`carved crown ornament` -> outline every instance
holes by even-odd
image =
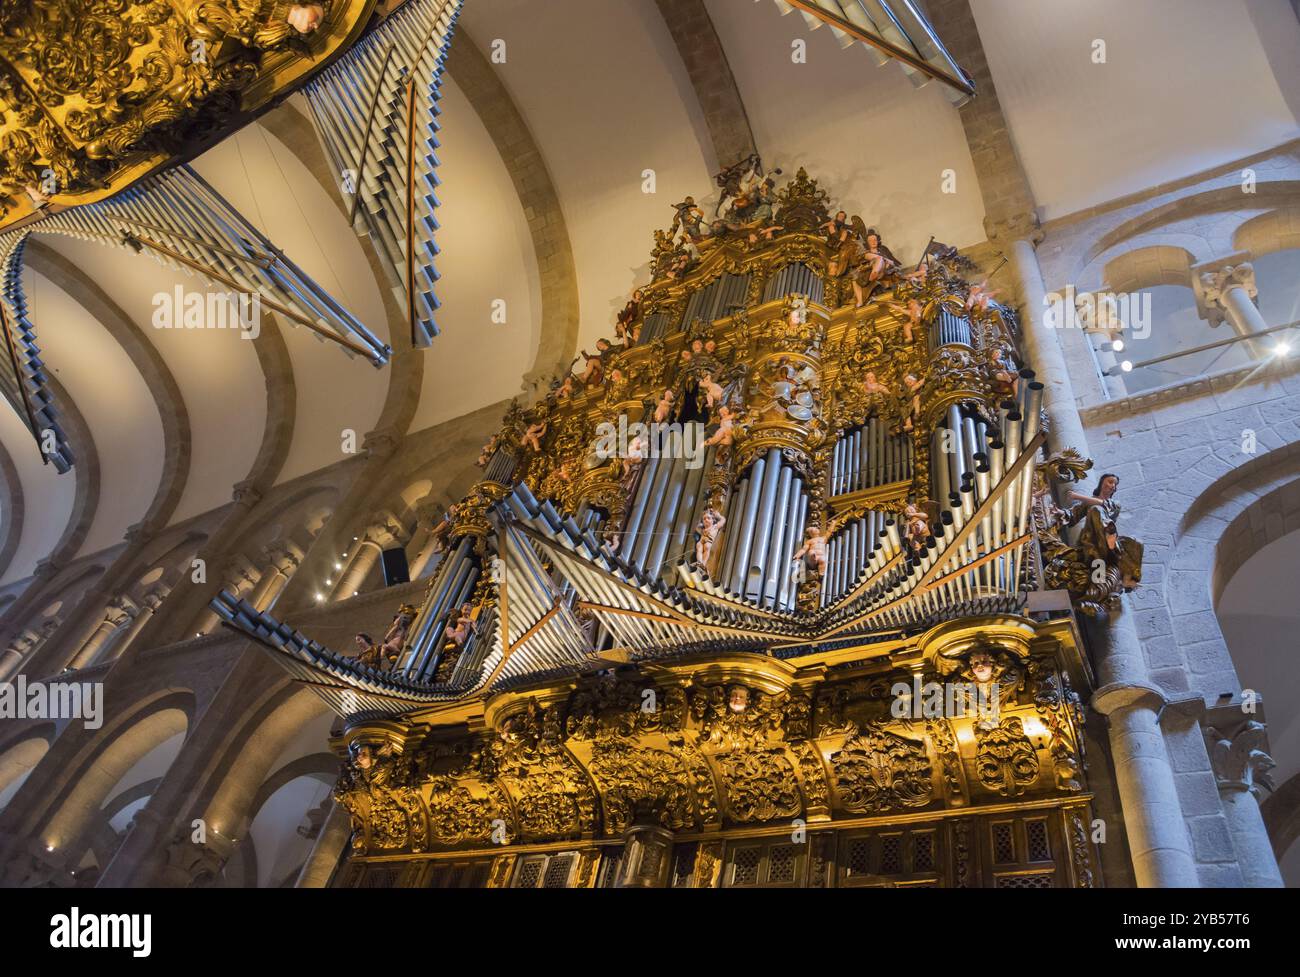
[[[325,66],[361,35],[376,0],[17,0],[0,0],[0,230],[46,212],[104,199],[166,165],[194,157]]]

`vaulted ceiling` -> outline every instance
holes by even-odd
[[[268,326],[256,342],[227,331],[158,330],[150,326],[154,296],[192,281],[130,252],[50,235],[34,245],[26,283],[47,366],[63,392],[65,415],[79,416],[92,449],[79,455],[79,472],[60,476],[42,462],[20,420],[0,411],[0,464],[22,504],[0,509],[0,522],[22,516],[21,533],[0,585],[23,579],[55,547],[97,473],[93,518],[78,551],[89,554],[111,545],[159,504],[174,524],[229,501],[231,488],[260,466],[277,484],[342,460],[344,431],[363,435],[415,389],[408,430],[419,430],[515,395],[544,348],[543,367],[610,332],[614,313],[647,275],[652,229],[667,226],[675,200],[710,195],[718,121],[748,133],[770,167],[806,167],[848,208],[880,227],[900,258],[915,254],[931,235],[962,247],[983,241],[983,205],[960,119],[937,82],[916,90],[895,64],[878,67],[863,46],[842,48],[829,30],[814,30],[770,1],[703,0],[723,52],[704,67],[734,85],[744,116],[710,90],[701,98],[665,16],[692,4],[651,0],[467,0],[456,43],[481,53],[458,52],[444,81],[439,207],[440,334],[418,368],[375,368],[287,324]],[[971,0],[1011,132],[1044,218],[1056,217],[1279,144],[1296,136],[1300,23],[1282,0],[1097,0],[1081,5],[1043,4],[1037,0]],[[301,97],[296,96],[198,158],[197,170],[383,340],[390,336],[391,298],[343,214]],[[790,59],[796,39],[807,41],[806,64]],[[1107,41],[1106,64],[1090,59],[1096,39]],[[945,194],[940,182],[950,169],[958,192]],[[505,322],[493,321],[497,301],[505,301]]]

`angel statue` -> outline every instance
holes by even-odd
[[[1131,538],[1119,535],[1117,525],[1121,506],[1113,499],[1120,481],[1117,475],[1107,473],[1102,475],[1092,495],[1071,491],[1067,497],[1077,503],[1072,514],[1072,524],[1082,518],[1083,524],[1077,545],[1092,561],[1102,560],[1111,571],[1117,572],[1119,581],[1125,591],[1131,591],[1140,583],[1143,548],[1141,543]]]
[[[1120,479],[1112,472],[1101,475],[1092,494],[1071,490],[1067,497],[1069,508],[1059,507],[1052,497],[1051,480],[1078,483],[1092,464],[1070,449],[1037,466],[1034,493],[1035,520],[1039,523],[1044,577],[1047,588],[1067,590],[1081,612],[1093,617],[1116,607],[1121,593],[1131,591],[1140,583],[1143,547],[1139,541],[1119,534],[1117,525],[1121,507],[1114,499]],[[1068,543],[1067,530],[1081,524],[1077,540],[1072,546]]]
[[[697,526],[697,540],[695,553],[697,566],[703,571],[707,570],[714,546],[720,532],[726,521],[725,516],[711,504],[705,510],[701,517]]]

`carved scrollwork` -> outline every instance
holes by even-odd
[[[1017,796],[1024,793],[1027,787],[1035,782],[1039,776],[1040,764],[1038,756],[1024,731],[1022,720],[1017,716],[1004,717],[996,727],[977,732],[977,770],[980,783],[987,789],[1005,797]]]
[[[847,739],[842,748],[830,757],[837,794],[844,809],[854,813],[880,813],[892,810],[925,807],[934,799],[931,764],[923,744],[889,731],[881,724],[871,724]]]

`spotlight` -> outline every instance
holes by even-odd
[[[1133,367],[1133,363],[1129,360],[1123,360],[1120,365],[1122,371],[1126,373],[1132,371]]]
[[[332,580],[328,578],[325,582],[326,586],[331,586],[332,584]]]
[[[342,567],[341,563],[336,562],[334,566],[336,570],[337,571],[341,571]]]
[[[1291,350],[1289,343],[1285,341],[1278,341],[1273,347],[1271,351],[1274,356],[1281,357],[1287,356]]]
[[[1125,342],[1121,339],[1116,339],[1112,342],[1111,347],[1112,351],[1117,352],[1122,352],[1125,348]]]
[[[324,601],[324,595],[318,592],[315,596],[316,601],[319,603]]]

